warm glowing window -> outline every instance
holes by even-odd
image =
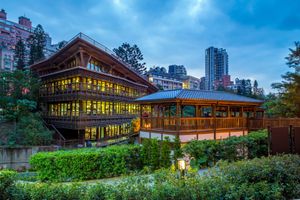
[[[96,129],[97,131],[96,127],[92,127],[94,128],[91,128],[91,138],[92,140],[96,140],[97,134],[97,133]]]
[[[86,112],[87,114],[91,114],[91,101],[86,101]]]

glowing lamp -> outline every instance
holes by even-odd
[[[178,159],[178,168],[181,172],[182,171],[186,170],[186,164],[185,160],[181,158],[182,159]]]

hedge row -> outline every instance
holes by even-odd
[[[268,140],[267,131],[264,130],[260,131],[252,132],[245,136],[234,137],[230,137],[226,139],[222,140],[201,140],[203,141],[196,140],[192,141],[183,147],[183,152],[189,155],[193,158],[191,164],[195,167],[202,167],[213,166],[217,161],[221,160],[236,161],[248,158],[249,159],[268,155]]]
[[[231,163],[221,162],[215,167],[209,170],[206,174],[201,176],[196,172],[191,172],[184,178],[178,178],[177,174],[168,170],[161,170],[153,174],[153,176],[142,176],[125,179],[125,181],[121,181],[114,184],[95,184],[89,185],[68,183],[64,184],[32,183],[28,184],[20,183],[16,184],[13,189],[9,190],[11,193],[7,194],[11,200],[25,200],[29,199],[36,200],[40,199],[55,200],[74,200],[78,199],[91,200],[101,199],[116,200],[129,199],[133,200],[144,199],[154,200],[163,199],[183,200],[198,199],[212,200],[219,199],[291,199],[300,197],[300,156],[294,155],[285,155],[235,162]]]
[[[38,153],[31,157],[30,162],[32,168],[38,172],[38,177],[40,180],[63,181],[96,179],[119,176],[124,174],[128,174],[135,171],[139,171],[147,167],[147,169],[154,170],[160,168],[167,168],[171,166],[170,150],[171,146],[168,139],[161,142],[157,140],[145,140],[143,146],[137,145],[129,145],[113,146],[105,148],[94,148],[74,150],[64,151]]]
[[[119,146],[113,146],[105,148],[91,148],[74,150],[50,152],[44,152],[33,155],[30,160],[30,164],[34,170],[38,172],[39,179],[44,180],[62,181],[81,180],[97,179],[122,175],[122,174],[126,174],[133,170],[138,170],[142,169],[143,165],[140,155],[141,151],[141,147],[137,145],[123,145]]]

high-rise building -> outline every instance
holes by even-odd
[[[169,68],[168,73],[169,71],[169,74],[175,77],[179,77],[186,76],[187,74],[186,68],[182,65],[170,65]]]
[[[218,80],[222,79],[223,75],[228,75],[228,55],[226,51],[226,49],[220,48],[210,47],[206,49],[205,54],[205,89],[207,90],[211,90],[215,89],[214,86],[215,81]]]
[[[2,8],[0,11],[0,70],[10,70],[10,71],[14,69],[14,62],[13,58],[14,52],[15,47],[19,39],[26,41],[29,36],[33,33],[34,29],[34,28],[30,19],[26,17],[23,16],[19,17],[18,23],[8,20],[6,11]],[[52,44],[51,43],[51,37],[46,33],[45,53],[46,57],[47,57],[54,53],[56,50]]]
[[[200,80],[200,88],[198,89],[202,90],[205,90],[205,77],[201,77]]]
[[[151,68],[150,69],[147,74],[147,77],[149,81],[150,82],[161,90],[181,89],[182,89],[183,85],[183,82],[174,78],[174,75],[172,74],[167,73],[167,70],[163,67],[157,67],[159,66]]]

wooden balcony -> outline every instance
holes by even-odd
[[[133,114],[120,115],[116,114],[112,115],[95,115],[91,114],[91,115],[81,113],[76,116],[54,116],[44,115],[43,117],[47,123],[55,125],[57,128],[76,129],[80,130],[81,129],[85,129],[86,127],[101,126],[106,126],[112,124],[119,124],[131,122],[130,121],[134,118],[138,116]]]
[[[193,132],[197,131],[202,132],[208,131],[227,130],[232,129],[236,130],[239,129],[244,130],[242,129],[247,129],[248,118],[238,117],[218,118],[206,117],[208,118],[200,117],[195,117],[187,118],[189,117],[179,118],[174,117],[172,118],[143,118],[142,123],[141,130],[150,130],[154,131],[181,132],[181,131],[186,132],[190,131]]]
[[[41,88],[39,92],[40,93],[40,97],[45,100],[51,101],[62,100],[60,99],[69,100],[88,99],[93,100],[101,98],[121,100],[122,101],[131,101],[138,97],[142,95],[143,94],[135,93],[130,93],[122,91],[118,91],[113,88],[103,88],[98,85],[96,85],[85,83],[72,83],[65,86],[64,85],[63,89],[57,88],[53,89],[47,88]]]

